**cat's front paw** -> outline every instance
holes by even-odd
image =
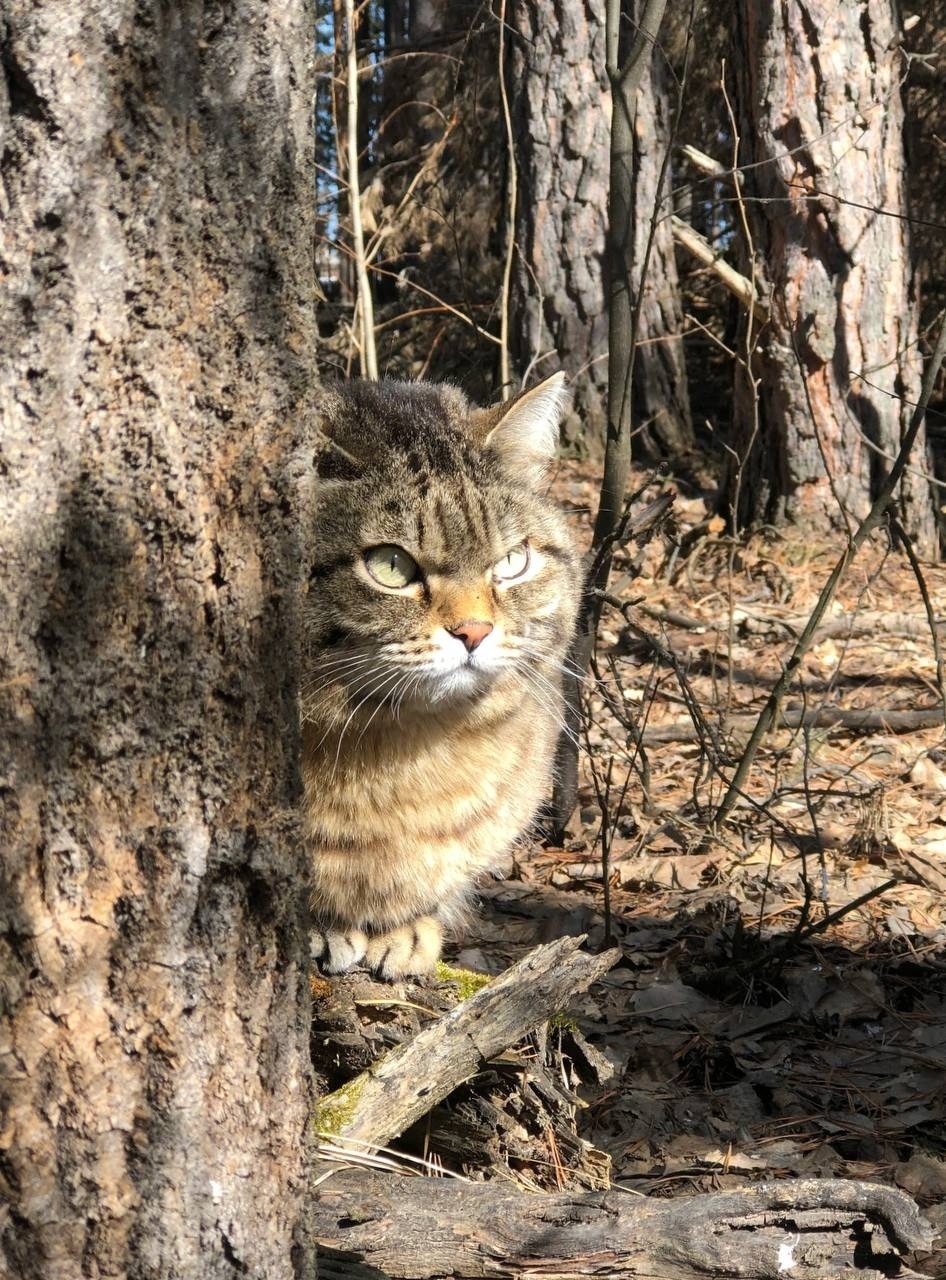
[[[387,980],[396,980],[409,976],[423,976],[432,972],[441,953],[443,938],[442,926],[434,916],[420,916],[400,927],[371,937],[368,941],[365,958],[367,966]]]
[[[310,933],[310,955],[319,965],[323,972],[334,975],[348,972],[364,959],[369,945],[368,935],[358,929],[341,930],[323,929],[314,926]]]

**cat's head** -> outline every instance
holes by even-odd
[[[343,683],[351,705],[432,706],[478,697],[517,675],[541,691],[550,666],[561,664],[574,625],[579,588],[575,551],[562,517],[544,495],[543,476],[553,458],[566,396],[563,375],[557,374],[513,401],[481,410],[454,387],[425,384],[355,382],[325,394],[322,428],[330,443],[318,456],[317,504],[310,534],[313,559],[306,608],[306,649],[303,715],[318,719],[320,699],[328,683]]]

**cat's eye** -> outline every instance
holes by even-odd
[[[521,577],[529,567],[530,561],[530,555],[528,545],[524,543],[513,548],[493,566],[493,578],[502,581],[510,581]]]
[[[370,549],[364,553],[363,560],[370,575],[381,585],[390,588],[402,588],[415,581],[420,575],[420,570],[415,560],[402,548],[393,544],[385,544]]]

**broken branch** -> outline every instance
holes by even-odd
[[[879,1280],[899,1265],[898,1252],[928,1247],[932,1234],[913,1201],[902,1192],[875,1184],[824,1179],[761,1183],[739,1191],[666,1200],[631,1197],[625,1192],[530,1195],[496,1183],[468,1184],[429,1178],[402,1178],[345,1170],[322,1185],[315,1209],[315,1234],[320,1241],[319,1274],[325,1280],[383,1275],[428,1280],[490,1276],[496,1280],[562,1280],[599,1275],[675,1280],[711,1275],[733,1277],[773,1277],[783,1273],[797,1280]]]
[[[760,298],[751,280],[732,268],[699,232],[675,215],[671,215],[671,224],[674,240],[717,276],[720,281],[746,308],[751,308],[763,321],[768,314],[764,300]]]
[[[617,949],[596,956],[577,950],[585,938],[562,938],[538,948],[407,1043],[395,1049],[336,1092],[320,1100],[314,1127],[337,1143],[349,1140],[359,1145],[381,1145],[398,1136],[476,1073],[491,1059],[563,1009],[573,995],[584,990],[621,957]]]

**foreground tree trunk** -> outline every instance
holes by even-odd
[[[507,11],[519,37],[511,39],[510,101],[515,111],[516,155],[520,184],[516,231],[517,253],[512,300],[512,348],[520,378],[533,366],[536,378],[563,367],[574,390],[573,412],[563,426],[566,441],[602,445],[606,425],[608,324],[604,282],[609,156],[609,92],[605,64],[605,0],[558,0],[541,6],[517,1]]]
[[[865,514],[896,453],[918,395],[921,371],[905,202],[901,65],[892,0],[867,0],[859,5],[742,0],[737,9],[736,67],[741,108],[739,161],[744,167],[745,208],[757,267],[770,297],[770,324],[763,330],[754,372],[759,381],[757,412],[745,375],[737,373],[737,433],[742,464],[730,479],[730,501],[740,522],[793,521],[824,532],[847,527]],[[929,485],[916,471],[930,470],[922,437],[902,486],[902,520],[924,553],[934,553],[935,527]]]
[[[306,408],[310,373],[311,205],[309,48],[314,19],[303,0],[276,6],[249,0],[236,10],[138,0],[83,5],[37,0],[8,8],[0,32],[4,282],[0,318],[0,843],[0,1275],[26,1280],[313,1275],[302,1207],[308,1069],[303,867],[292,819],[297,783],[291,632],[295,562],[281,462]]]

